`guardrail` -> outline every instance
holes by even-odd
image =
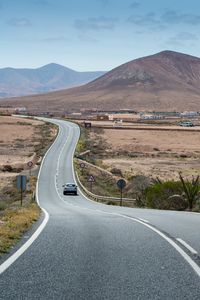
[[[86,187],[82,184],[80,180],[77,172],[75,172],[75,174],[77,181],[79,187],[85,195],[97,202],[103,202],[105,203],[109,201],[117,203],[120,203],[121,199],[121,198],[116,197],[102,196],[94,194],[86,189]],[[136,200],[137,199],[123,198],[123,202],[127,204],[133,204]]]

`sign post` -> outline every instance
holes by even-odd
[[[95,179],[93,175],[89,175],[88,182],[90,182],[90,192],[92,192],[93,183],[95,182]]]
[[[29,168],[29,176],[31,176],[31,169],[33,165],[33,162],[31,161],[30,160],[27,164],[27,165]]]
[[[26,176],[24,175],[18,175],[17,178],[17,189],[21,191],[21,207],[22,205],[23,195],[23,191],[27,190],[26,189]]]
[[[126,185],[126,181],[124,179],[120,179],[117,181],[117,185],[120,190],[120,206],[124,205],[123,204],[123,189],[124,189]]]
[[[81,171],[81,175],[83,175],[83,171],[85,167],[85,163],[81,162],[80,165]]]

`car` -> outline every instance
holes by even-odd
[[[72,194],[77,195],[77,185],[74,183],[67,183],[63,185],[63,195]]]
[[[195,125],[190,121],[184,121],[177,123],[181,126],[186,127],[192,127]]]

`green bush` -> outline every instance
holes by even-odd
[[[200,183],[199,176],[198,176],[195,178],[194,176],[191,181],[188,180],[183,178],[183,177],[180,172],[179,175],[183,190],[183,195],[186,200],[188,204],[189,209],[192,210],[197,201],[200,199],[200,194],[199,196],[200,190]]]
[[[182,185],[180,181],[166,181],[168,182],[161,183],[157,183],[145,189],[145,206],[151,208],[159,209],[180,210],[185,210],[188,206],[187,202],[184,197],[182,197],[183,190]]]

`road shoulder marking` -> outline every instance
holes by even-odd
[[[41,172],[43,164],[49,152],[57,141],[60,135],[60,125],[59,127],[59,131],[56,138],[45,154],[42,160],[38,175],[38,177],[36,187],[36,200],[38,205],[44,213],[45,216],[44,219],[41,224],[28,240],[13,254],[0,265],[0,274],[1,274],[7,269],[24,253],[32,244],[39,236],[46,226],[49,220],[49,215],[47,211],[40,205],[38,190],[38,185]]]
[[[139,218],[138,217],[139,220],[145,222],[145,223],[149,223],[149,221],[145,219]]]
[[[192,253],[192,254],[197,255],[198,253],[195,249],[190,246],[190,245],[180,238],[176,238],[176,240],[180,243]]]
[[[177,244],[173,239],[169,237],[165,234],[159,230],[149,224],[146,223],[138,219],[121,214],[117,213],[112,213],[114,214],[121,217],[137,222],[147,227],[159,235],[169,243],[185,260],[192,268],[199,277],[200,277],[200,268],[196,262]]]

